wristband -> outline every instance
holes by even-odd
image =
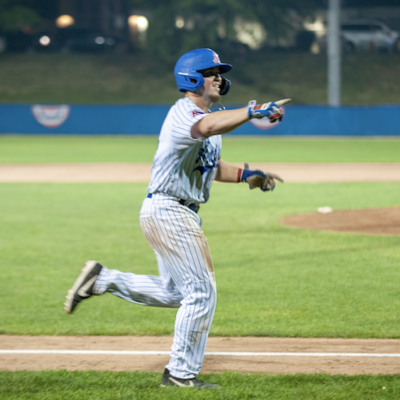
[[[250,102],[249,100],[248,107],[248,115],[250,119],[254,118],[253,111],[254,113],[254,108],[256,105],[256,100],[251,100]]]
[[[242,172],[243,171],[240,167],[238,170],[237,178],[237,182],[241,182]]]

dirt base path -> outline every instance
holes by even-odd
[[[211,337],[208,341],[202,373],[214,373],[226,371],[234,371],[244,373],[268,373],[272,374],[319,373],[356,375],[354,374],[400,374],[400,340],[390,339],[379,339],[267,338],[259,337],[231,338]],[[43,370],[47,369],[131,371],[139,370],[162,372],[169,359],[168,353],[172,343],[172,336],[152,337],[121,336],[116,337],[86,336],[82,337],[60,336],[17,336],[1,335],[0,340],[0,370]],[[67,354],[59,351],[102,351],[100,354]],[[54,351],[54,353],[14,353],[18,350]],[[125,352],[142,352],[142,354],[111,354],[104,351]],[[160,352],[163,354],[149,354],[145,352]],[[6,355],[4,350],[15,351]],[[220,352],[232,354],[227,355],[215,354]],[[259,353],[275,353],[262,355]]]
[[[0,182],[149,182],[150,178],[151,164],[139,163],[66,163],[64,164],[0,164]],[[315,163],[311,164],[303,163],[250,163],[251,168],[274,172],[281,176],[287,182],[400,182],[400,163]],[[234,163],[242,168],[243,164]]]

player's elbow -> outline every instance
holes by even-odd
[[[192,127],[191,134],[193,138],[202,138],[200,137],[206,138],[215,135],[226,133],[227,131],[221,128],[220,124],[212,119],[208,118],[204,118],[198,122]]]
[[[213,128],[212,124],[210,124],[204,121],[207,118],[203,118],[203,119],[199,121],[195,124],[192,127],[191,132],[191,136],[194,138],[206,138],[213,135]]]
[[[204,138],[208,137],[204,132],[199,129],[198,128],[198,127],[193,126],[191,130],[191,134],[192,138],[196,139],[199,138]]]

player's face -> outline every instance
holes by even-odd
[[[204,94],[210,98],[211,102],[215,103],[220,100],[220,86],[222,82],[222,79],[220,75],[220,71],[219,67],[215,67],[201,71],[202,74],[205,80],[204,87]]]

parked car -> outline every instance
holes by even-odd
[[[35,52],[100,52],[126,51],[129,47],[129,42],[117,38],[84,28],[78,28],[73,27],[69,28],[47,30],[28,34],[21,31],[5,32],[3,36],[5,43],[5,51],[10,52],[26,52],[30,53]]]
[[[400,33],[390,29],[387,25],[382,22],[373,20],[358,20],[354,21],[343,22],[341,25],[341,31],[344,39],[349,47],[355,50],[376,50],[374,49],[383,50],[398,50],[398,48],[400,37]]]
[[[115,38],[88,29],[71,27],[69,28],[59,29],[56,34],[55,39],[61,51],[68,52],[70,51],[75,52],[108,52],[113,51],[116,45],[117,41]]]
[[[344,51],[372,51],[376,50],[381,51],[400,51],[400,33],[391,29],[383,22],[375,20],[353,20],[349,21],[341,22],[341,37],[342,47]],[[320,48],[323,49],[327,47],[327,37],[323,36],[318,42]]]
[[[2,50],[5,52],[19,53],[28,51],[30,49],[32,42],[32,34],[24,32],[21,30],[17,30],[15,31],[10,31],[2,32],[1,36],[3,40],[4,49]]]

